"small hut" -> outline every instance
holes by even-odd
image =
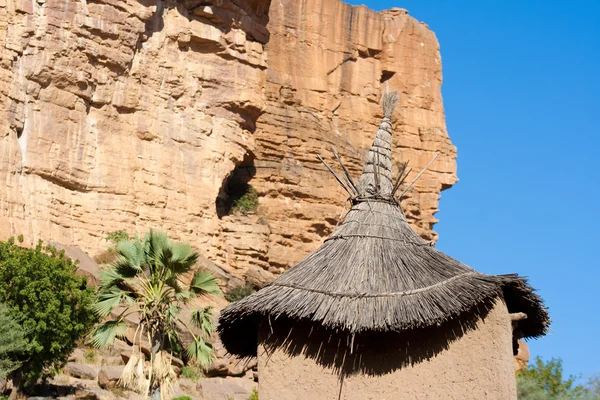
[[[407,176],[405,163],[394,181],[392,174],[392,113],[397,101],[397,94],[383,95],[383,118],[367,156],[360,180],[355,184],[345,168],[341,178],[330,169],[349,194],[352,207],[330,237],[316,250],[259,291],[225,308],[220,315],[218,331],[225,348],[232,354],[242,357],[258,357],[259,379],[259,399],[264,400],[308,399],[313,400],[353,399],[516,399],[513,357],[518,339],[539,337],[547,332],[549,317],[541,299],[521,276],[515,275],[490,275],[482,274],[437,250],[411,229],[402,211],[396,193]]]

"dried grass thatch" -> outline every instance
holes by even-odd
[[[332,331],[347,333],[351,335],[369,332],[399,332],[438,326],[457,319],[476,308],[486,313],[498,298],[503,298],[510,312],[525,312],[529,317],[519,325],[524,337],[537,337],[546,333],[549,322],[549,317],[540,297],[527,284],[526,280],[516,275],[492,276],[480,273],[437,250],[421,238],[410,228],[394,194],[407,174],[401,171],[397,183],[392,182],[392,137],[391,112],[397,101],[395,93],[383,97],[384,117],[367,157],[363,172],[357,185],[346,175],[346,186],[353,205],[343,221],[323,245],[261,290],[222,310],[218,329],[222,342],[230,353],[242,356],[256,356],[258,323],[279,318],[307,322]]]

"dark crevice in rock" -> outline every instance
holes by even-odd
[[[451,184],[443,183],[442,182],[440,191],[443,191],[448,189],[452,187],[453,185]]]
[[[45,171],[29,171],[29,173],[36,175],[45,180],[53,184],[71,191],[81,192],[84,193],[92,191],[92,188],[88,187],[87,185],[77,181],[75,177],[61,176],[54,175]]]
[[[327,75],[331,75],[334,72],[339,68],[349,61],[355,62],[357,59],[357,58],[351,55],[347,55],[342,61],[342,62],[335,66],[334,68],[327,72]]]
[[[238,116],[238,122],[241,128],[247,130],[252,133],[254,133],[256,129],[256,122],[261,115],[265,112],[260,108],[253,104],[249,102],[230,102],[222,105],[225,109],[229,111]]]
[[[368,58],[372,58],[379,59],[381,55],[382,51],[383,50],[377,49],[368,48],[364,49],[359,49],[358,52],[359,56],[366,59]]]
[[[391,71],[387,71],[383,70],[381,75],[380,82],[383,83],[391,79],[395,74],[395,72]]]
[[[234,206],[235,202],[251,190],[251,187],[249,183],[256,173],[256,168],[254,164],[255,156],[252,152],[247,152],[243,159],[227,177],[223,182],[215,203],[217,214],[219,218],[230,215]]]

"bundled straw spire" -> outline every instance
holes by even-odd
[[[368,154],[358,185],[354,186],[350,176],[346,176],[347,185],[336,175],[339,182],[352,194],[352,207],[345,219],[321,246],[260,291],[228,306],[221,313],[218,330],[222,341],[229,352],[241,356],[256,356],[258,325],[266,320],[281,318],[298,321],[353,335],[366,332],[401,332],[441,325],[449,321],[455,321],[475,309],[489,310],[498,298],[504,299],[510,312],[524,312],[529,317],[518,325],[525,337],[535,337],[545,334],[550,320],[542,301],[527,284],[526,280],[516,275],[492,276],[480,273],[437,250],[419,236],[410,227],[393,194],[406,178],[405,163],[395,184],[392,183],[392,132],[391,117],[398,100],[397,93],[385,93],[382,100],[383,118]]]
[[[391,117],[398,101],[398,96],[396,91],[390,93],[385,92],[382,98],[382,108],[384,117],[379,127],[372,145],[368,153],[363,171],[358,184],[358,191],[361,196],[370,196],[391,197],[393,191],[392,174],[392,130]]]

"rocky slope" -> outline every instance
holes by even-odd
[[[434,225],[440,191],[456,182],[455,150],[446,133],[441,95],[441,59],[435,34],[400,8],[379,13],[333,0],[251,0],[0,0],[0,237],[22,233],[30,240],[45,239],[78,246],[93,255],[105,248],[105,234],[119,229],[141,233],[152,227],[168,229],[171,235],[193,243],[203,254],[231,274],[264,282],[317,247],[335,226],[347,196],[316,158],[317,153],[332,161],[330,146],[335,145],[352,173],[358,176],[365,150],[374,135],[380,114],[378,103],[384,85],[401,90],[401,102],[395,115],[397,160],[410,160],[415,175],[438,150],[441,155],[403,202],[413,227],[425,238],[435,240]],[[247,182],[257,189],[260,199],[256,215],[233,215],[228,207]]]

